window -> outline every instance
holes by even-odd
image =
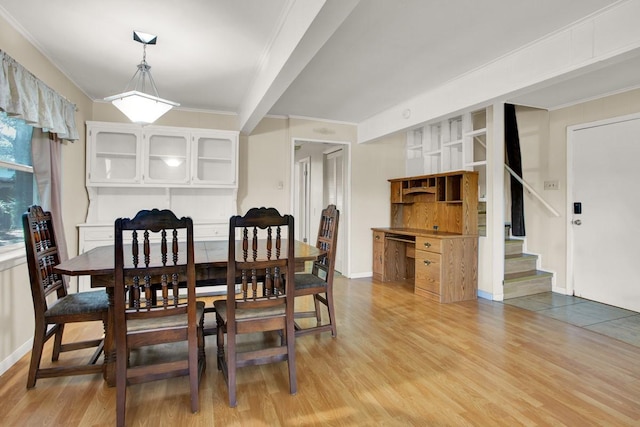
[[[32,127],[26,124],[23,120],[10,118],[4,113],[0,111],[0,250],[5,249],[9,246],[19,243],[23,243],[22,215],[31,204],[38,203],[38,193],[33,170],[31,153]]]

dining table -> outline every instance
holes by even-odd
[[[109,310],[104,342],[104,366],[103,375],[104,379],[109,386],[115,386],[115,362],[116,356],[114,338],[114,302],[113,295],[115,255],[114,245],[107,245],[94,248],[69,259],[59,263],[53,270],[57,273],[70,276],[91,276],[91,288],[104,288],[108,295],[109,305]],[[217,240],[213,241],[194,241],[194,250],[197,285],[208,286],[225,284],[229,242],[225,240]],[[296,266],[296,271],[302,271],[306,261],[313,261],[323,254],[322,250],[312,245],[296,240],[294,249]],[[282,253],[286,253],[287,240],[283,240]],[[241,254],[242,248],[239,240],[236,249]]]

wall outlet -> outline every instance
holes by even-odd
[[[544,181],[544,190],[559,190],[559,181],[557,180],[553,180],[549,181]]]

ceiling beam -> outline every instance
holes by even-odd
[[[240,130],[246,134],[250,134],[260,121],[268,112],[289,86],[338,28],[359,2],[359,0],[344,0],[336,1],[314,0],[292,0],[280,30],[267,53],[252,85],[245,96],[240,106],[239,117]]]

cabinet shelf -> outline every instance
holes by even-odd
[[[100,157],[117,158],[134,159],[138,156],[137,155],[136,153],[118,152],[97,152],[95,157]]]
[[[162,159],[160,160],[169,159],[176,159],[185,160],[187,156],[181,155],[161,154],[150,154],[149,157],[151,159]]]
[[[487,130],[486,128],[480,128],[482,129],[477,129],[470,132],[465,133],[465,136],[470,137],[480,136],[486,134]]]
[[[233,159],[218,157],[207,157],[201,156],[197,158],[200,161],[211,161],[218,162],[231,163]]]
[[[454,140],[456,141],[452,141],[444,143],[443,142],[443,147],[447,147],[456,146],[460,145],[460,147],[463,143],[463,140]]]
[[[420,193],[426,193],[435,194],[437,188],[433,187],[414,187],[416,188],[411,188],[403,189],[403,194],[406,195]]]
[[[465,166],[469,167],[480,166],[486,165],[486,160],[481,160],[483,161],[470,162],[465,164]]]
[[[425,152],[424,155],[425,156],[440,156],[441,154],[441,150],[432,150],[434,151]]]

